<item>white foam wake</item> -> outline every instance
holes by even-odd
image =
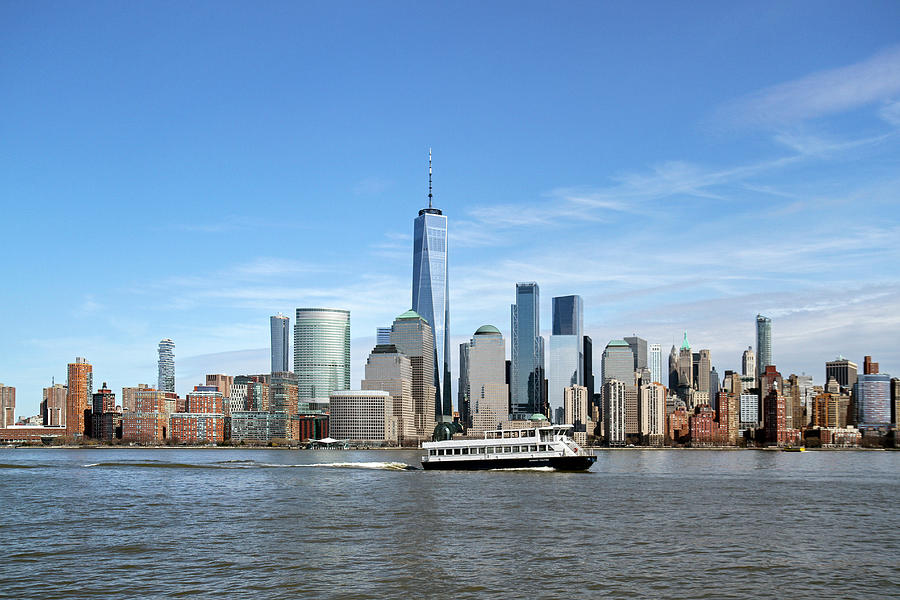
[[[556,470],[552,467],[548,466],[538,466],[536,467],[525,467],[503,468],[490,469],[490,471],[517,471],[540,472],[552,472]]]
[[[288,467],[311,468],[340,468],[363,469],[388,470],[405,470],[409,469],[409,465],[402,462],[337,462],[333,463],[294,464],[259,463],[260,466],[273,467]]]

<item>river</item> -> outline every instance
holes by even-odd
[[[405,471],[404,465],[419,466],[419,451],[312,451],[205,449],[19,449],[0,449],[0,598],[420,598],[575,598],[607,596],[617,598],[866,598],[898,597],[900,567],[900,452],[832,451],[794,453],[763,451],[644,450],[603,451],[589,473]]]

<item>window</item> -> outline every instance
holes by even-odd
[[[470,454],[469,453],[469,448],[462,448],[462,450],[461,454],[466,455]]]
[[[428,451],[430,456],[435,456],[437,455],[437,451],[435,449],[432,449]]]
[[[540,452],[544,452],[547,451],[547,445],[545,444],[540,444],[539,446],[539,450]]]
[[[513,446],[512,448],[512,452],[516,453],[520,452],[520,447],[518,446]]]
[[[475,449],[478,454],[483,454],[485,453],[485,449],[483,447],[479,447]]]
[[[495,448],[493,447],[487,447],[486,449],[486,453],[488,454],[492,454],[495,453]]]
[[[454,448],[453,451],[454,455],[459,455],[460,453],[461,452],[459,448]]]
[[[538,446],[536,445],[531,445],[530,444],[529,449],[532,452],[536,452],[538,448]]]
[[[503,448],[503,452],[505,453],[509,453],[512,451],[512,447],[510,446],[506,446]]]

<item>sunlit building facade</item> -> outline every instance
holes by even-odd
[[[331,391],[350,389],[350,314],[348,310],[324,308],[297,308],[294,329],[294,369],[298,382],[298,398],[301,406],[308,406],[309,412],[323,412],[327,410]]]

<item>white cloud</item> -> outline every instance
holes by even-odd
[[[895,101],[883,105],[879,111],[879,116],[887,122],[896,127],[900,127],[900,101]]]
[[[822,71],[764,89],[739,99],[723,107],[717,114],[718,120],[737,126],[755,125],[780,127],[854,109],[878,102],[889,100],[900,94],[900,47],[891,47],[864,60],[850,65]]]

